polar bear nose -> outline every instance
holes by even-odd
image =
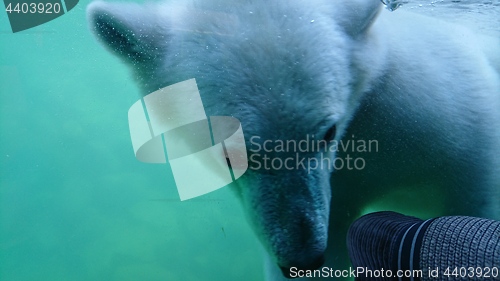
[[[311,263],[307,264],[299,265],[292,267],[283,267],[279,266],[284,276],[289,279],[293,279],[297,277],[297,273],[301,271],[310,270],[315,270],[319,268],[324,264],[325,260],[324,255],[321,255],[321,256],[311,262]]]

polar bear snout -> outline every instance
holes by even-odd
[[[269,254],[271,260],[274,264],[276,269],[280,268],[282,275],[288,278],[292,278],[298,275],[293,273],[299,270],[315,270],[323,264],[327,246],[328,234],[330,196],[329,173],[323,170],[315,171],[315,175],[309,175],[306,170],[282,171],[271,173],[249,170],[242,179],[239,190],[243,204],[247,206],[246,210],[254,230]]]

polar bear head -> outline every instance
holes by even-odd
[[[233,116],[241,121],[250,160],[248,172],[238,181],[236,191],[260,240],[280,267],[316,268],[321,264],[328,236],[328,222],[330,211],[330,183],[331,165],[311,166],[334,156],[328,149],[328,141],[340,138],[355,110],[370,75],[369,70],[361,65],[356,53],[369,35],[369,27],[379,10],[380,2],[364,0],[338,2],[324,0],[294,1],[248,1],[210,0],[206,1],[174,1],[167,4],[145,4],[93,2],[87,9],[91,29],[98,39],[112,52],[120,57],[132,67],[134,77],[144,95],[169,85],[195,77],[208,116]],[[300,149],[296,145],[305,140],[310,146]]]

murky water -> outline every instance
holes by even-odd
[[[98,45],[88,30],[85,15],[86,1],[81,1],[75,9],[60,18],[38,27],[12,35],[5,11],[0,11],[0,281],[86,280],[145,280],[200,281],[210,280],[247,281],[262,280],[260,250],[233,195],[226,189],[186,203],[179,202],[171,173],[161,166],[149,165],[135,161],[130,143],[127,120],[127,110],[138,98],[137,88],[124,64]],[[410,1],[400,8],[476,27],[485,33],[497,34],[500,30],[500,1]]]
[[[421,1],[414,1],[410,0],[402,5],[400,9],[419,13],[443,19],[452,22],[468,26],[475,30],[478,30],[487,34],[496,35],[500,34],[500,0],[491,1],[455,0]]]

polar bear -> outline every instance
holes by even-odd
[[[346,230],[350,223],[375,202],[384,202],[383,209],[398,205],[431,215],[469,215],[500,219],[500,80],[498,72],[500,48],[499,40],[477,36],[464,28],[402,11],[390,12],[382,9],[378,0],[331,1],[325,0],[238,0],[192,0],[153,4],[92,2],[87,9],[91,30],[108,49],[128,63],[143,95],[184,80],[195,78],[208,116],[233,116],[241,120],[251,166],[234,189],[257,236],[267,252],[267,280],[284,280],[324,265],[334,269],[346,269],[348,265],[345,242]],[[300,141],[307,144],[300,149]]]

